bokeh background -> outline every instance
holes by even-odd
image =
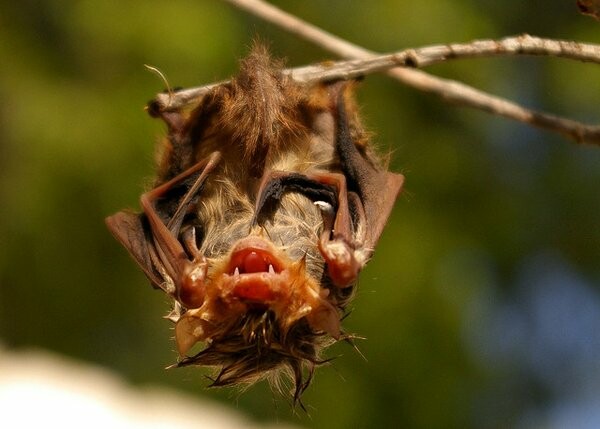
[[[260,384],[246,391],[207,389],[203,370],[163,370],[176,359],[170,324],[161,318],[169,308],[165,296],[154,290],[105,227],[102,218],[125,207],[137,208],[138,197],[153,176],[154,145],[164,128],[145,114],[142,107],[164,84],[142,64],[158,66],[174,86],[192,86],[230,77],[256,35],[292,67],[329,59],[333,56],[217,0],[62,0],[0,0],[0,342],[12,350],[40,348],[110,368],[134,385],[165,385],[245,411],[257,422],[289,421],[308,428],[391,427],[422,428],[597,428],[600,420],[600,147],[578,146],[554,134],[475,111],[450,105],[382,76],[368,76],[358,93],[366,123],[381,147],[393,149],[392,169],[406,174],[406,184],[374,259],[362,274],[359,292],[344,326],[367,339],[357,343],[366,360],[345,343],[334,346],[328,356],[338,356],[331,365],[319,369],[304,399],[309,413],[291,411],[288,403]],[[307,0],[274,3],[321,27],[368,48],[381,51],[526,33],[548,37],[600,43],[600,23],[576,13],[575,1],[468,0],[399,1]],[[525,104],[593,123],[599,123],[600,67],[542,58],[455,61],[429,70],[437,74],[458,79]]]

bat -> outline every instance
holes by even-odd
[[[577,0],[577,6],[580,12],[583,14],[591,16],[598,20],[600,17],[600,0]]]
[[[370,145],[351,94],[356,83],[344,81],[299,84],[283,73],[281,64],[271,59],[267,49],[258,43],[241,63],[239,75],[229,82],[213,87],[194,108],[171,111],[149,104],[149,113],[164,120],[168,133],[160,149],[157,177],[152,189],[140,196],[141,214],[123,210],[105,219],[110,231],[132,256],[155,288],[161,289],[174,300],[168,318],[175,323],[175,339],[180,358],[174,366],[198,365],[218,368],[211,386],[222,386],[251,383],[266,378],[276,385],[287,379],[293,383],[293,397],[296,402],[310,383],[315,367],[324,362],[321,351],[333,342],[350,338],[341,327],[341,320],[354,292],[359,272],[371,257],[404,181],[403,175],[390,173]],[[190,353],[198,343],[200,350]]]

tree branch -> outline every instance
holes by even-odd
[[[596,45],[546,39],[525,35],[497,40],[483,40],[460,44],[437,45],[415,49],[410,49],[386,55],[378,55],[343,40],[259,0],[224,0],[268,20],[341,56],[358,59],[324,65],[308,66],[284,71],[295,80],[303,83],[356,78],[371,73],[383,71],[405,84],[424,92],[435,94],[445,100],[475,108],[560,133],[580,143],[589,143],[600,145],[600,128],[550,114],[531,110],[500,97],[494,96],[459,82],[430,75],[412,67],[423,67],[455,59],[524,55],[534,55],[558,57],[587,62],[600,63],[600,46]],[[173,94],[160,94],[156,97],[153,108],[160,111],[173,110],[196,104],[207,91],[217,84],[183,90]]]
[[[598,144],[598,127],[590,126],[574,121],[565,119],[555,123],[557,116],[528,109],[508,100],[487,93],[455,81],[440,79],[419,70],[400,68],[388,71],[389,75],[403,83],[422,91],[434,94],[448,101],[482,110],[539,127],[559,132],[573,139],[579,143],[585,142]],[[261,0],[224,0],[309,41],[344,58],[358,58],[373,55],[374,53],[330,34],[283,11]]]

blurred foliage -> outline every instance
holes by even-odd
[[[105,365],[137,383],[162,383],[230,403],[263,420],[286,420],[313,428],[384,427],[435,428],[464,427],[579,427],[554,425],[598,416],[585,398],[600,397],[596,358],[600,349],[600,221],[600,149],[575,145],[550,133],[447,104],[380,76],[368,76],[358,93],[366,121],[382,148],[393,148],[392,168],[405,174],[407,183],[373,261],[362,275],[359,291],[346,327],[368,339],[357,343],[366,361],[347,344],[335,344],[328,355],[341,356],[319,371],[305,398],[311,416],[296,415],[262,383],[245,392],[207,389],[202,370],[162,370],[176,358],[170,324],[160,318],[168,309],[166,298],[149,287],[145,278],[104,227],[103,217],[125,207],[137,208],[138,197],[153,174],[153,146],[163,127],[145,115],[142,107],[164,84],[141,65],[159,66],[174,86],[190,86],[222,79],[235,73],[238,61],[256,36],[269,42],[275,55],[286,57],[289,65],[307,64],[331,58],[329,54],[216,0],[128,0],[3,1],[0,5],[0,338],[9,347],[41,347]],[[325,29],[371,49],[385,51],[424,45],[512,35],[525,32],[541,36],[600,43],[600,23],[577,14],[575,1],[459,0],[412,1],[311,0],[274,3]],[[454,61],[431,71],[461,80],[538,108],[597,123],[600,98],[600,67],[547,58]]]

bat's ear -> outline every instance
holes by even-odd
[[[151,259],[150,248],[152,241],[146,234],[147,228],[143,227],[145,218],[141,215],[125,211],[121,211],[105,219],[106,225],[116,239],[122,244],[144,272],[154,287],[161,287],[163,281],[160,275],[155,269]]]
[[[343,172],[347,179],[348,191],[356,193],[364,209],[364,226],[366,243],[365,247],[373,249],[377,243],[403,184],[404,178],[401,174],[392,173],[386,170],[375,157],[367,145],[368,137],[361,125],[351,95],[351,90],[355,83],[337,82],[330,85],[330,91],[332,110],[335,121],[335,147]]]

